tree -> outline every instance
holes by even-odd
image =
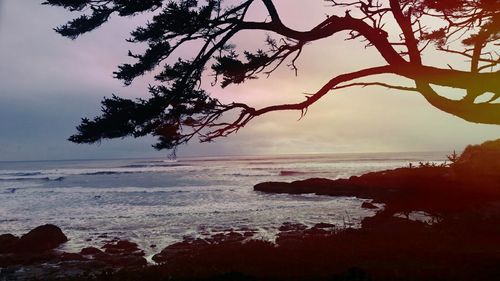
[[[470,122],[500,125],[500,81],[498,43],[500,31],[500,0],[344,0],[325,0],[332,7],[331,13],[310,30],[294,30],[283,23],[273,0],[200,0],[48,0],[43,4],[61,7],[82,14],[78,17],[55,29],[60,35],[73,39],[102,25],[112,16],[129,17],[148,13],[152,15],[151,21],[131,32],[130,42],[147,44],[147,49],[141,54],[128,53],[137,63],[120,65],[114,76],[128,85],[137,77],[152,71],[158,72],[154,77],[158,85],[149,87],[151,98],[131,100],[113,96],[102,101],[102,115],[91,119],[83,118],[77,133],[68,139],[77,143],[92,143],[109,138],[152,135],[158,137],[157,149],[173,149],[195,137],[204,142],[236,132],[254,118],[272,111],[297,110],[304,114],[309,106],[331,91],[340,88],[359,86],[379,86],[420,93],[432,106]],[[199,87],[207,67],[214,75],[216,81],[223,87],[270,74],[284,63],[297,71],[295,63],[304,48],[318,40],[347,32],[347,40],[366,41],[366,48],[375,48],[387,64],[373,66],[336,76],[300,103],[275,105],[257,109],[241,103],[223,104]],[[468,62],[468,70],[456,69],[451,66],[439,67],[424,65],[422,58],[425,50],[431,48],[446,55],[464,57]],[[269,32],[261,51],[239,50],[231,41],[236,34],[246,30]],[[406,87],[380,82],[370,83],[357,80],[382,74],[391,74],[412,79],[415,87]],[[173,64],[164,62],[173,56],[175,50],[184,46],[190,42],[201,42],[196,56],[190,59],[180,58]],[[267,20],[260,22],[247,20],[248,9],[260,1],[266,8]],[[450,87],[463,90],[463,96],[450,99],[439,94],[431,85]],[[491,96],[488,101],[476,102],[478,97],[487,94]],[[227,122],[227,117],[229,112],[236,112],[236,119]],[[393,35],[386,26],[392,24],[399,30]]]

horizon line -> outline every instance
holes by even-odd
[[[99,161],[122,160],[158,159],[170,160],[185,159],[208,158],[242,157],[257,157],[280,156],[286,157],[287,156],[323,155],[335,155],[358,154],[391,154],[410,153],[446,153],[452,151],[442,150],[418,150],[414,151],[383,151],[361,152],[315,152],[293,153],[278,153],[274,154],[270,153],[264,154],[234,154],[210,155],[181,156],[171,158],[167,156],[164,157],[158,156],[130,157],[106,158],[73,158],[51,159],[39,159],[17,160],[0,160],[0,163],[27,162],[54,162],[61,161],[59,162],[70,161]],[[445,157],[445,154],[442,156]]]

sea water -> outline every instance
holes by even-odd
[[[311,195],[268,194],[254,191],[253,186],[258,183],[269,181],[291,181],[317,177],[335,179],[358,175],[371,171],[390,169],[430,161],[441,163],[446,153],[388,153],[382,154],[353,154],[220,157],[165,159],[137,159],[15,162],[0,162],[0,233],[10,233],[20,235],[39,225],[50,223],[59,226],[70,240],[64,247],[65,251],[76,251],[86,246],[101,246],[110,239],[126,239],[137,243],[150,256],[164,247],[188,237],[201,237],[231,231],[255,230],[255,238],[273,240],[280,226],[285,222],[300,223],[311,226],[317,223],[330,223],[340,228],[357,227],[363,218],[374,215],[375,211],[361,208],[363,200],[352,197],[334,197]]]

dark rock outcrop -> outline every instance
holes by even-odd
[[[93,247],[86,247],[82,249],[81,248],[80,254],[86,256],[92,256],[96,255],[103,254],[103,250],[102,252],[100,249]]]
[[[62,261],[86,261],[89,260],[82,255],[77,253],[62,253],[61,258]]]
[[[383,203],[387,212],[395,213],[399,212],[424,211],[431,214],[441,215],[454,212],[500,200],[500,139],[480,145],[467,147],[460,157],[453,163],[449,165],[440,165],[429,163],[421,163],[419,167],[412,166],[377,172],[373,172],[358,176],[353,176],[347,179],[339,179],[335,180],[315,178],[291,182],[266,182],[255,185],[254,190],[261,192],[299,194],[314,193],[318,195],[341,196],[352,196],[364,199],[372,199],[374,203]],[[363,207],[376,207],[364,203]]]
[[[336,225],[328,223],[318,223],[314,225],[313,228],[316,229],[334,228],[336,227]]]
[[[307,227],[307,226],[303,224],[299,223],[295,223],[285,222],[280,226],[278,230],[281,231],[302,231],[308,228]]]
[[[68,238],[64,234],[58,226],[48,224],[37,227],[21,237],[17,242],[13,251],[19,253],[38,253],[54,249],[60,245],[68,241]]]
[[[18,255],[41,254],[56,248],[67,241],[69,240],[59,227],[49,224],[45,225],[42,225],[33,229],[19,238],[11,234],[4,234],[0,235],[0,254],[14,254]]]
[[[19,240],[19,238],[11,234],[3,234],[1,235],[0,236],[0,254],[3,253],[8,253],[12,252],[15,248],[16,245]]]
[[[102,247],[102,250],[94,247],[88,247],[84,248],[78,253],[70,253],[53,250],[68,240],[67,238],[57,226],[51,225],[44,225],[36,228],[19,238],[11,234],[0,235],[0,268],[3,268],[1,276],[6,271],[7,280],[14,279],[13,280],[29,278],[36,276],[41,280],[50,279],[56,276],[75,276],[92,272],[96,274],[106,271],[114,271],[125,268],[135,268],[147,265],[143,250],[139,249],[137,244],[123,240],[110,242]]]
[[[69,240],[57,226],[46,224],[35,228],[19,238],[11,234],[6,234],[0,235],[0,267],[4,266],[19,265],[27,265],[52,261],[59,261],[61,258],[61,254],[52,250]]]
[[[104,252],[94,248],[95,249],[88,248],[85,252],[90,254],[95,260],[103,262],[108,265],[115,267],[132,267],[143,266],[148,263],[144,257],[144,251],[138,248],[138,244],[125,240],[121,240],[116,242],[107,244],[102,247]],[[93,252],[93,254],[89,253]]]
[[[101,248],[104,249],[105,253],[117,255],[127,255],[144,256],[144,252],[140,249],[139,249],[137,244],[129,241],[124,240],[120,240],[115,243],[110,243],[106,244]]]
[[[175,258],[182,257],[182,256],[191,254],[196,251],[201,251],[209,247],[211,245],[208,241],[201,239],[185,239],[184,241],[172,244],[163,249],[161,252],[153,256],[152,259],[157,263],[165,263]]]
[[[181,257],[185,255],[191,255],[207,249],[215,247],[218,245],[233,246],[237,247],[246,241],[251,239],[253,233],[249,231],[242,233],[231,231],[227,233],[218,233],[204,239],[196,238],[198,239],[187,237],[183,241],[168,246],[159,253],[153,256],[152,260],[158,263],[165,263],[175,258]]]

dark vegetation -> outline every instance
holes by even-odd
[[[273,0],[246,0],[232,1],[210,0],[152,0],[134,1],[112,0],[47,0],[44,4],[61,7],[79,14],[77,18],[55,29],[63,36],[74,39],[99,27],[113,17],[133,17],[140,14],[151,14],[151,21],[131,32],[130,42],[147,45],[146,51],[139,54],[128,53],[137,62],[120,66],[114,75],[128,86],[137,77],[152,72],[157,85],[149,87],[151,97],[147,99],[128,100],[114,95],[102,101],[102,115],[91,119],[84,118],[78,128],[78,133],[69,138],[75,143],[93,143],[104,139],[153,135],[158,137],[157,149],[173,149],[195,137],[205,142],[236,132],[256,117],[273,111],[292,110],[300,111],[302,117],[310,106],[335,89],[359,86],[380,86],[402,91],[419,92],[433,107],[471,122],[500,125],[500,104],[496,102],[500,95],[499,55],[497,50],[500,27],[500,2],[496,0],[368,0],[324,1],[329,7],[325,18],[316,19],[317,24],[309,30],[294,30],[283,22]],[[386,63],[337,75],[299,103],[273,105],[258,109],[242,103],[223,104],[200,88],[202,79],[211,73],[222,87],[269,75],[281,65],[287,65],[297,74],[297,63],[303,49],[319,40],[347,34],[347,40],[360,41],[369,48],[375,48]],[[265,32],[269,34],[259,50],[246,50],[244,46],[236,46],[233,38],[244,31]],[[359,81],[371,77],[377,78],[384,74],[392,74],[413,81],[414,87],[387,84],[380,80],[376,82]],[[442,53],[442,62],[467,60],[467,64],[431,66],[424,63],[428,51]],[[264,5],[263,13],[268,16],[265,21],[251,21],[246,12],[255,5]],[[175,50],[193,43],[199,44],[192,58],[175,58]],[[452,99],[438,93],[432,85],[460,89]],[[327,52],[336,51],[333,45]]]

